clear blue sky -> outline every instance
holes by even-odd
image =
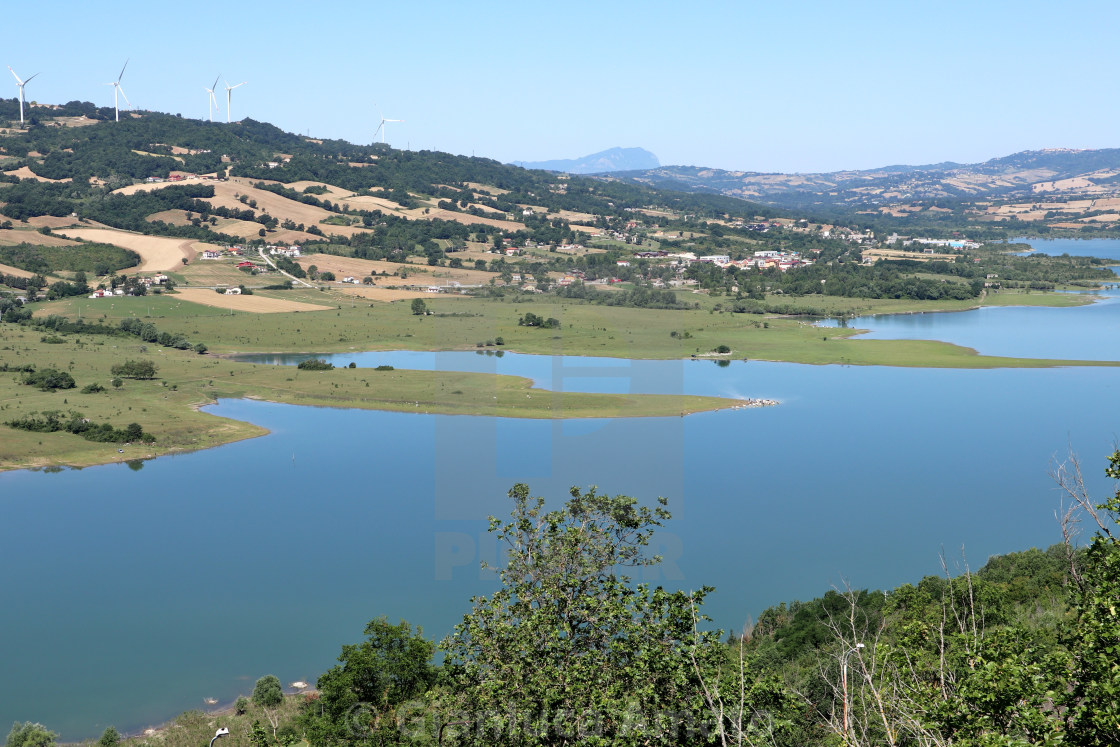
[[[1120,146],[1119,46],[1115,41],[1120,5],[1114,2],[760,2],[302,2],[201,2],[186,3],[90,2],[7,3],[2,59],[23,77],[42,72],[27,88],[29,99],[54,103],[77,99],[112,105],[111,82],[130,57],[122,86],[134,105],[203,119],[207,113],[205,91],[217,74],[247,85],[233,92],[233,118],[248,116],[294,131],[369,143],[380,115],[406,121],[389,127],[391,145],[492,157],[504,161],[577,157],[618,145],[646,147],[666,163],[761,171],[819,171],[944,161],[970,162],[1043,147],[1099,148]],[[15,83],[4,70],[9,86],[0,95],[16,96]]]

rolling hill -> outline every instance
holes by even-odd
[[[1120,195],[1120,149],[1090,150],[1049,149],[1022,152],[976,164],[943,163],[917,166],[888,166],[876,169],[822,173],[787,174],[734,171],[688,166],[666,166],[614,174],[614,178],[661,188],[700,191],[736,197],[794,209],[852,211],[885,204],[918,201],[930,203],[986,200],[1049,199],[1074,196],[1093,199]]]

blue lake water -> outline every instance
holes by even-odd
[[[675,516],[654,543],[667,562],[645,579],[677,588],[717,586],[707,610],[720,628],[737,629],[771,603],[820,595],[834,584],[881,589],[939,572],[938,552],[956,557],[962,545],[973,568],[991,555],[1060,541],[1053,514],[1060,497],[1046,474],[1051,459],[1073,448],[1081,454],[1095,494],[1105,494],[1104,459],[1117,436],[1120,371],[1110,368],[963,371],[734,362],[723,369],[708,361],[637,361],[464,353],[371,353],[334,356],[336,364],[492,371],[527,376],[545,387],[575,391],[684,392],[779,399],[779,407],[669,418],[538,421],[297,407],[250,401],[223,401],[207,411],[263,425],[271,435],[218,448],[145,462],[138,471],[121,464],[68,471],[0,473],[0,557],[6,602],[0,607],[5,676],[0,682],[0,722],[40,720],[70,739],[96,736],[108,723],[129,730],[155,724],[210,697],[230,701],[265,673],[312,682],[375,615],[407,619],[439,638],[467,611],[469,597],[496,588],[478,561],[498,559],[484,517],[508,513],[506,490],[520,480],[558,504],[571,484],[650,500],[667,496]],[[1041,316],[1017,324],[1085,327],[1086,340],[1110,334],[1120,306],[1109,302],[1101,315],[1078,316],[1082,309],[1031,309]],[[929,332],[937,339],[958,314],[936,314]]]
[[[1120,239],[1049,239],[1015,238],[1012,242],[1029,244],[1035,252],[1056,256],[1067,254],[1074,256],[1088,256],[1120,261]]]
[[[985,355],[1082,360],[1120,361],[1120,290],[1111,287],[1087,294],[1099,297],[1096,303],[1062,310],[1027,306],[987,307],[962,312],[885,315],[855,318],[846,322],[846,326],[867,331],[861,339],[927,339],[944,341],[972,348]],[[1085,240],[1052,240],[1018,239],[1030,243],[1036,251],[1057,255],[1064,253],[1120,259],[1120,240],[1103,239]],[[836,327],[838,322],[831,320],[819,323],[825,327]]]

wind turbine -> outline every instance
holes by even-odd
[[[24,123],[24,86],[40,73],[37,73],[33,75],[25,81],[21,80],[11,67],[7,66],[9,70],[15,78],[19,89],[20,99],[20,119],[21,127]]]
[[[405,120],[395,119],[389,119],[382,117],[379,111],[380,123],[374,134],[374,142],[376,142],[377,133],[380,132],[382,137],[382,143],[385,144],[385,124],[389,122],[402,122]]]
[[[225,89],[227,94],[227,123],[231,122],[230,121],[230,106],[231,94],[232,90],[236,88],[246,84],[247,82],[243,82],[238,84],[234,86],[230,86],[226,80],[226,85]]]
[[[213,123],[213,112],[216,108],[220,110],[217,103],[214,92],[217,86],[217,83],[220,78],[219,74],[211,88],[203,88],[209,93],[209,121]]]
[[[131,109],[131,105],[120,84],[120,80],[123,78],[123,74],[127,66],[129,60],[126,61],[117,80],[106,85],[112,85],[114,88],[114,98],[115,120],[119,122],[118,92],[125,100]]]

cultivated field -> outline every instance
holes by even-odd
[[[470,285],[486,284],[497,275],[493,273],[469,269],[456,269],[436,266],[398,264],[380,260],[369,260],[325,254],[309,254],[301,257],[297,262],[305,269],[313,265],[320,271],[332,271],[338,280],[350,275],[360,280],[374,272],[388,272],[390,276],[401,271],[406,272],[409,277],[404,279],[376,277],[377,284],[442,285],[452,282]]]
[[[7,275],[18,276],[16,277],[30,278],[36,274],[16,267],[0,264],[0,273]]]
[[[254,276],[237,269],[235,262],[227,260],[196,260],[174,273],[175,277],[190,285],[199,286],[228,286],[277,283],[285,279],[277,273],[269,273],[262,275]]]
[[[15,245],[23,243],[39,246],[74,246],[79,243],[53,234],[41,234],[36,231],[13,229],[0,229],[0,245]]]
[[[27,165],[14,170],[3,172],[9,176],[15,176],[21,179],[29,179],[42,182],[62,183],[73,181],[69,177],[59,180],[43,177],[35,174]]]
[[[379,288],[375,286],[356,286],[350,285],[331,289],[350,297],[355,297],[384,302],[389,302],[421,298],[428,299],[438,295],[441,298],[464,298],[459,296],[439,294],[434,294],[424,291],[387,288]]]
[[[183,259],[193,260],[196,252],[211,248],[216,249],[216,245],[185,239],[150,236],[113,229],[95,228],[62,229],[58,232],[65,236],[114,245],[135,251],[140,255],[142,260],[136,271],[145,272],[163,272],[181,269]]]
[[[189,302],[220,308],[256,313],[279,313],[328,310],[332,307],[257,295],[226,295],[217,293],[213,290],[200,288],[180,288],[176,294]]]

